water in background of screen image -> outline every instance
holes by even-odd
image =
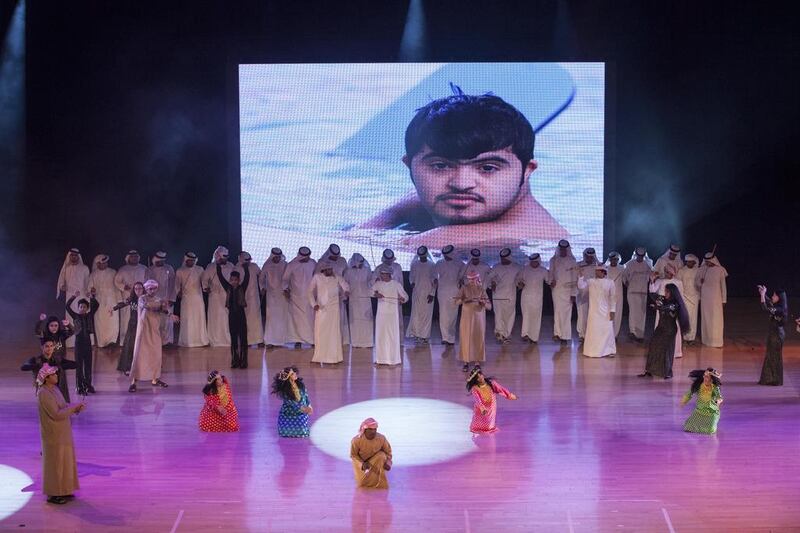
[[[351,230],[344,239],[341,233],[401,198],[412,188],[406,167],[402,164],[403,146],[398,146],[397,162],[333,156],[329,152],[416,83],[441,66],[436,64],[372,64],[368,65],[249,65],[240,72],[242,230],[242,244],[259,263],[265,260],[272,246],[281,246],[289,259],[300,245],[309,245],[317,257],[333,241],[340,243],[345,257],[359,251],[375,266],[384,247],[395,247],[398,262],[407,270],[414,251],[397,249],[396,243],[410,232],[399,230]],[[537,135],[535,155],[540,167],[532,176],[532,193],[572,235],[570,240],[577,257],[585,246],[593,246],[602,254],[604,133],[604,64],[565,64],[560,65],[570,73],[578,90],[571,105]],[[523,255],[537,250],[546,261],[551,256],[556,243],[531,241],[515,252],[519,261]],[[495,263],[498,249],[484,250],[484,258]],[[353,71],[343,77],[343,67]]]

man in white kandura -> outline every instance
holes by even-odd
[[[688,330],[683,332],[683,338],[689,345],[693,344],[696,338],[697,330],[697,324],[700,298],[697,275],[699,271],[698,264],[699,262],[697,256],[690,254],[686,254],[684,258],[685,264],[678,272],[676,278],[682,282],[684,288],[682,294],[683,299],[689,319],[689,326]]]
[[[435,270],[438,281],[437,295],[439,310],[439,325],[443,344],[452,346],[455,342],[457,321],[459,308],[456,298],[459,288],[461,271],[464,265],[462,261],[454,258],[454,245],[447,245],[442,250],[442,259],[437,262]]]
[[[158,287],[155,295],[167,304],[167,312],[160,317],[160,328],[162,345],[172,344],[174,341],[174,322],[171,318],[176,297],[175,280],[175,272],[173,267],[166,263],[167,254],[163,251],[157,251],[151,259],[151,264],[146,271],[146,278],[158,282]]]
[[[340,248],[337,244],[332,243],[317,263],[315,273],[320,273],[320,265],[323,261],[327,261],[332,267],[335,274],[344,279],[348,268],[348,264],[344,257],[342,257]],[[348,345],[351,343],[350,338],[350,332],[347,309],[347,300],[341,300],[340,305],[340,327],[343,345]]]
[[[267,348],[284,345],[287,341],[288,319],[288,301],[283,292],[283,277],[287,264],[281,248],[273,247],[269,257],[262,267],[259,282],[262,293],[265,297],[266,310],[263,342]]]
[[[412,310],[406,336],[414,339],[416,343],[428,344],[432,326],[433,304],[437,288],[436,268],[426,246],[420,246],[417,250],[417,255],[412,261],[410,268],[409,279],[412,290]]]
[[[581,342],[585,337],[586,327],[589,309],[588,289],[581,290],[579,287],[576,297],[577,317],[576,329]],[[581,261],[577,263],[577,274],[579,278],[583,277],[588,280],[595,277],[595,268],[598,263],[595,248],[589,247],[583,251],[583,256]]]
[[[319,266],[320,272],[313,275],[308,288],[308,294],[309,304],[315,312],[314,331],[314,355],[311,363],[327,364],[336,364],[343,361],[342,339],[340,325],[340,301],[348,298],[349,287],[346,281],[334,272],[333,265],[327,261],[320,261]]]
[[[288,341],[294,343],[295,348],[299,349],[303,343],[314,345],[314,310],[309,301],[308,292],[317,262],[311,258],[311,251],[307,246],[299,248],[297,256],[287,264],[283,277],[283,286],[284,294],[288,301],[289,314],[288,312]]]
[[[391,268],[391,278],[399,283],[402,288],[404,283],[402,268],[397,262],[393,250],[387,248],[383,252],[380,266]],[[398,305],[398,315],[399,333],[401,340],[404,333],[404,320],[402,306],[399,302]],[[380,279],[379,269],[376,269],[373,273],[373,283]]]
[[[123,300],[131,297],[131,290],[136,282],[144,283],[146,279],[146,267],[140,263],[140,255],[136,249],[130,249],[125,256],[125,264],[119,268],[114,278],[115,285],[122,295]],[[124,344],[124,339],[127,332],[128,324],[130,317],[130,306],[125,306],[119,311],[120,327],[120,345]]]
[[[620,264],[621,256],[617,251],[611,251],[608,257],[609,264],[607,268],[607,278],[614,282],[615,286],[615,297],[616,305],[614,317],[614,335],[617,337],[621,328],[621,324],[623,311],[624,291],[624,281],[625,269],[624,264]]]
[[[228,321],[228,310],[226,306],[227,298],[227,291],[218,278],[216,268],[218,263],[225,279],[229,280],[234,267],[228,260],[229,252],[226,247],[218,246],[213,253],[211,262],[206,268],[202,278],[203,290],[208,294],[207,327],[209,342],[212,346],[230,346],[231,342]]]
[[[180,300],[180,322],[178,340],[179,346],[188,347],[196,347],[207,346],[209,342],[207,328],[206,311],[204,302],[202,281],[204,273],[204,269],[196,264],[198,256],[193,252],[185,252],[182,265],[176,272],[176,286],[177,296]]]
[[[683,262],[680,256],[681,247],[676,244],[671,244],[669,248],[657,259],[654,266],[654,270],[663,278],[665,274],[665,268],[671,265],[676,273],[683,267]]]
[[[650,275],[650,281],[648,289],[651,294],[665,295],[665,289],[668,284],[674,284],[682,296],[684,292],[684,287],[681,280],[675,277],[676,271],[673,263],[668,263],[663,268],[664,274],[660,275],[654,270]],[[678,322],[675,340],[674,358],[682,358],[682,330]],[[655,319],[654,328],[658,327],[660,313],[656,313]]]
[[[60,271],[57,283],[57,300],[63,292],[68,299],[75,294],[71,307],[76,314],[78,311],[78,306],[77,302],[83,299],[89,299],[88,286],[88,281],[90,274],[89,269],[83,262],[80,252],[77,248],[71,248],[66,255],[65,259]],[[66,341],[67,348],[74,346],[75,336],[69,336]],[[74,321],[68,312],[65,319],[72,325]]]
[[[625,264],[625,274],[623,280],[627,288],[627,298],[629,310],[628,320],[629,332],[629,337],[638,341],[643,341],[646,321],[647,301],[648,286],[652,265],[644,247],[637,247],[630,261]]]
[[[103,253],[94,258],[91,272],[87,285],[90,293],[94,293],[99,305],[94,317],[95,339],[98,347],[104,347],[117,342],[119,335],[119,318],[113,308],[122,300],[114,282],[116,271],[112,268],[108,267],[109,257]]]
[[[241,251],[239,255],[236,270],[240,272],[242,280],[244,277],[244,271],[246,267],[250,272],[249,280],[245,293],[245,300],[246,302],[245,313],[247,328],[247,344],[250,346],[256,346],[263,341],[263,326],[261,314],[261,302],[260,297],[261,293],[259,285],[260,281],[260,268],[252,262],[252,258],[251,254],[245,251]]]
[[[576,300],[577,290],[577,263],[567,240],[561,239],[550,263],[550,282],[554,311],[554,330],[553,339],[565,345],[572,337],[572,329],[571,325],[572,309]]]
[[[723,347],[724,343],[723,337],[724,329],[724,305],[727,301],[726,278],[728,274],[726,269],[722,267],[714,252],[707,252],[704,257],[704,262],[697,275],[697,283],[700,293],[701,323],[701,341],[704,345],[712,347]]]
[[[401,284],[392,278],[392,270],[387,264],[378,268],[379,278],[372,286],[373,296],[378,299],[378,307],[376,317],[375,342],[375,364],[382,365],[397,365],[402,363],[402,350],[400,333],[397,328],[397,314],[408,297]]]
[[[470,260],[462,267],[460,275],[460,285],[465,285],[468,274],[477,273],[481,280],[486,280],[491,269],[490,266],[481,260],[481,251],[477,248],[470,249]]]
[[[587,319],[586,334],[583,346],[583,355],[589,357],[603,357],[616,354],[616,347],[613,322],[616,308],[616,293],[614,282],[606,278],[607,273],[605,265],[597,264],[595,268],[595,277],[591,279],[579,277],[577,283],[579,289],[587,291],[589,302],[589,313]]]
[[[370,265],[360,253],[354,253],[349,262],[344,274],[345,279],[351,288],[348,300],[350,336],[352,348],[373,348],[374,322],[372,303],[372,271]]]
[[[521,335],[523,340],[532,343],[538,343],[540,334],[543,302],[543,285],[550,282],[550,272],[541,265],[540,253],[534,253],[529,256],[529,264],[518,271],[517,278],[517,286],[521,289],[520,304],[522,315]]]
[[[500,252],[500,262],[490,269],[486,279],[492,290],[492,298],[493,304],[495,337],[501,344],[509,344],[516,317],[517,279],[520,268],[518,264],[512,261],[510,248],[503,248]]]

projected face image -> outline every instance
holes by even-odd
[[[604,66],[600,63],[408,63],[400,64],[280,65],[240,65],[240,128],[243,245],[261,265],[272,246],[292,249],[303,244],[321,251],[334,239],[346,256],[358,251],[376,265],[382,248],[392,248],[402,269],[408,269],[419,245],[436,251],[452,243],[459,257],[477,246],[489,257],[496,257],[501,248],[510,247],[514,259],[524,263],[533,251],[549,257],[559,239],[568,238],[573,246],[601,248],[603,227],[604,97]]]
[[[523,173],[521,163],[509,148],[482,153],[469,160],[453,160],[437,154],[427,146],[409,161],[407,155],[403,160],[408,166],[420,201],[436,225],[464,224],[496,220],[514,206],[529,191],[523,188],[530,173],[535,169],[536,163],[530,162]]]

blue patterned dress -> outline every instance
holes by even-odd
[[[300,408],[309,406],[310,402],[305,388],[298,390],[300,396],[299,400],[284,398],[278,417],[278,432],[281,437],[303,438],[308,437],[310,432],[309,423],[309,415],[301,411]]]

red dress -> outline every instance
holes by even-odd
[[[226,381],[216,394],[211,394],[205,395],[205,403],[201,411],[199,419],[199,426],[202,431],[211,432],[234,432],[239,430],[238,414],[229,385]],[[226,415],[220,415],[216,408],[222,406],[226,411]]]

